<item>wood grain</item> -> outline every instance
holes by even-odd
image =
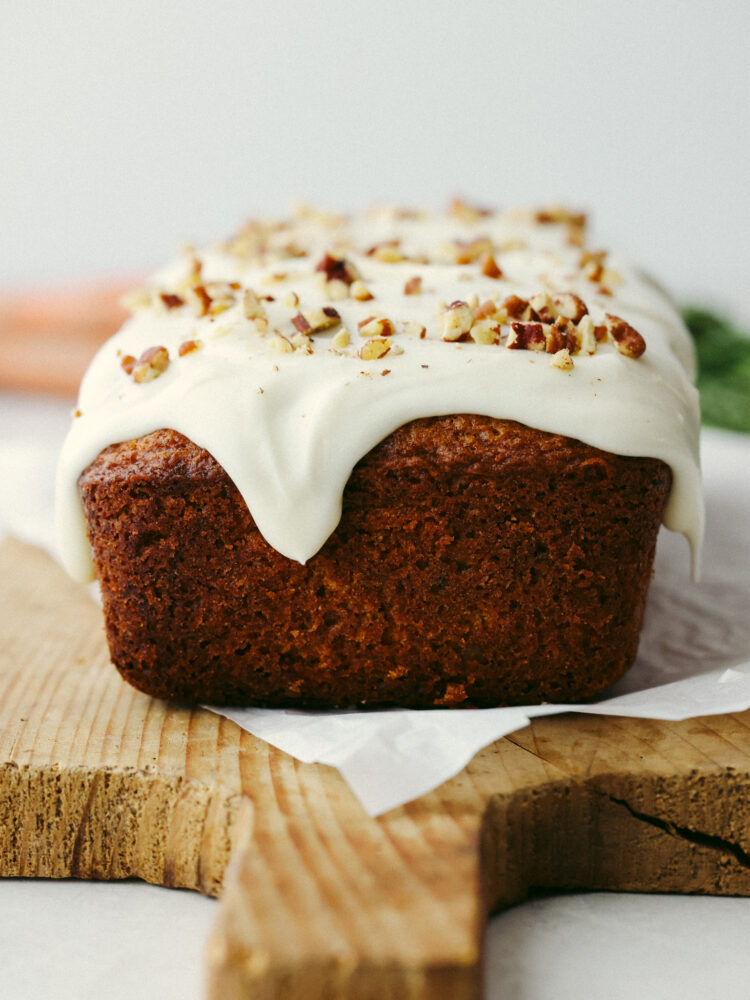
[[[11,540],[0,549],[0,596],[4,613],[0,628],[0,874],[116,879],[135,876],[159,884],[194,888],[223,898],[207,952],[209,996],[218,1000],[326,998],[476,999],[481,996],[485,914],[523,900],[532,887],[750,894],[750,713],[672,723],[574,715],[545,718],[482,751],[458,777],[416,801],[374,820],[366,815],[334,769],[299,763],[210,712],[165,705],[128,688],[109,664],[98,609],[45,555]]]

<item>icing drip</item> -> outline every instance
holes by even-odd
[[[384,210],[347,220],[308,212],[288,223],[251,225],[231,243],[186,256],[154,277],[125,326],[97,353],[81,385],[78,411],[60,457],[57,490],[58,539],[63,562],[74,577],[91,579],[92,567],[77,486],[78,476],[105,446],[163,428],[174,428],[211,453],[237,485],[265,539],[285,556],[303,563],[315,554],[338,524],[344,486],[355,463],[397,427],[415,418],[465,412],[511,419],[619,454],[660,458],[673,469],[673,485],[664,524],[688,536],[696,568],[704,524],[698,458],[699,411],[690,338],[668,297],[634,268],[610,255],[586,255],[569,241],[581,232],[563,217],[541,224],[528,214],[481,214],[467,208],[443,217]],[[511,350],[513,317],[503,316],[502,303],[512,294],[526,300],[541,293],[577,295],[588,306],[588,338],[567,364],[556,364],[545,350]],[[638,358],[624,356],[611,336],[597,341],[609,314],[620,317],[641,335],[648,349]],[[497,306],[477,338],[455,323],[470,323],[484,302]],[[459,302],[461,315],[446,321],[446,304]]]

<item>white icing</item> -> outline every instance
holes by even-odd
[[[617,454],[660,458],[673,469],[673,486],[664,519],[666,526],[688,536],[696,568],[704,524],[698,458],[699,411],[690,338],[673,306],[660,289],[625,263],[608,256],[607,265],[622,277],[607,297],[579,269],[580,250],[568,247],[565,226],[536,226],[523,219],[497,215],[469,225],[444,216],[405,220],[387,211],[345,224],[327,225],[305,220],[270,236],[271,243],[293,241],[310,250],[306,258],[244,260],[219,247],[203,253],[203,281],[236,281],[276,301],[264,303],[271,327],[290,337],[295,331],[290,320],[299,310],[283,303],[291,289],[299,296],[301,309],[333,304],[351,335],[352,347],[343,356],[329,349],[335,329],[313,336],[314,353],[277,353],[269,349],[270,336],[245,317],[241,301],[215,317],[196,318],[188,308],[139,310],[96,355],[81,385],[77,416],[64,445],[58,471],[57,508],[59,548],[66,568],[79,579],[91,579],[92,567],[77,485],[80,474],[105,446],[163,428],[177,430],[214,455],[237,486],[264,538],[285,556],[303,563],[318,551],[339,522],[343,489],[355,463],[394,429],[415,418],[466,412],[513,419],[545,431],[560,433]],[[644,336],[648,350],[637,360],[620,355],[611,341],[599,344],[594,355],[576,355],[572,372],[552,367],[547,353],[508,350],[505,346],[441,341],[438,304],[477,295],[480,302],[493,295],[527,297],[541,290],[577,293],[586,303],[596,324],[609,312],[624,318]],[[360,251],[383,240],[399,236],[405,254],[435,254],[435,248],[453,238],[470,239],[487,235],[499,246],[521,238],[526,246],[497,252],[504,280],[483,277],[477,265],[379,262]],[[323,252],[342,245],[375,300],[330,302],[314,269]],[[398,333],[393,342],[405,350],[366,362],[354,355],[364,342],[357,336],[357,323],[372,314],[428,327],[425,340]],[[156,344],[168,348],[171,360],[167,371],[149,383],[137,384],[121,368],[122,355],[135,355]],[[191,264],[186,257],[154,278],[154,287],[173,290],[185,281]],[[414,275],[422,275],[423,294],[406,297],[403,284]],[[179,358],[178,345],[189,339],[201,339],[203,348]],[[281,282],[269,278],[281,271],[288,276]]]

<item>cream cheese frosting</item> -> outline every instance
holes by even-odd
[[[352,217],[329,216],[305,208],[283,223],[251,223],[234,239],[196,254],[191,250],[155,276],[134,300],[134,316],[98,352],[82,382],[77,412],[60,457],[57,486],[58,545],[65,567],[77,579],[92,579],[93,569],[77,484],[80,474],[106,446],[162,428],[175,429],[212,454],[236,484],[265,540],[285,556],[303,563],[316,554],[339,523],[343,489],[354,465],[388,434],[414,418],[464,412],[515,420],[541,430],[562,434],[617,454],[659,458],[671,466],[674,481],[663,522],[689,539],[695,571],[704,527],[698,455],[699,414],[691,339],[667,295],[635,268],[619,257],[585,251],[582,220],[565,212],[484,213],[459,202],[443,216],[385,208]],[[576,294],[588,307],[588,345],[568,358],[541,350],[511,350],[513,319],[502,306],[511,295],[526,300],[541,294]],[[470,316],[490,312],[488,343],[477,342],[469,332],[452,341],[445,321],[449,303],[461,303]],[[641,334],[647,349],[638,358],[624,355],[610,335],[600,340],[610,314],[620,318]],[[381,337],[360,336],[374,331],[369,318],[386,320]],[[316,332],[323,308],[330,314]],[[163,348],[151,363],[148,351]]]

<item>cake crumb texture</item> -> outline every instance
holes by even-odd
[[[341,522],[320,551],[304,565],[282,556],[263,539],[232,480],[210,454],[175,431],[164,429],[106,448],[82,474],[79,483],[102,596],[112,660],[131,685],[164,699],[219,704],[311,707],[500,705],[588,700],[619,678],[634,661],[659,526],[671,483],[670,467],[658,459],[615,456],[575,440],[505,420],[461,414],[416,420],[396,430],[355,466],[344,493]]]

